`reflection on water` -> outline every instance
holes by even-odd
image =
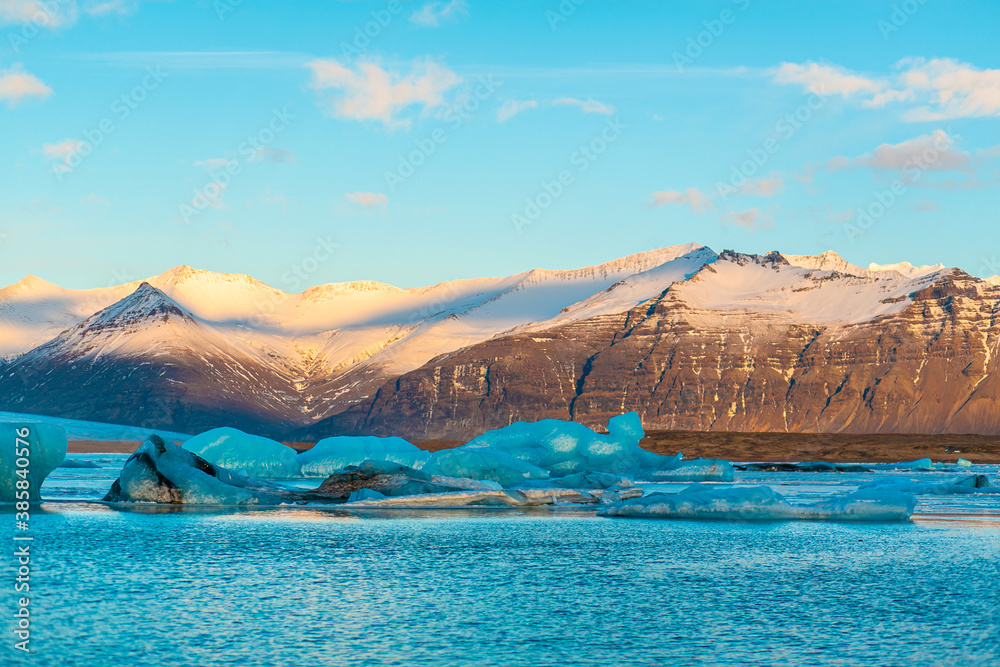
[[[108,457],[101,470],[61,469],[46,484],[42,495],[53,499],[32,514],[34,652],[29,662],[19,661],[6,641],[0,651],[0,664],[52,666],[154,665],[546,665],[779,664],[1000,665],[1000,497],[923,498],[913,523],[864,525],[792,522],[744,523],[597,519],[588,508],[412,510],[350,510],[298,506],[236,509],[133,506],[123,509],[84,500],[102,497],[123,461]],[[872,475],[756,473],[738,477],[737,483],[768,483],[798,503],[849,491]],[[4,586],[0,604],[14,609],[12,587]],[[3,559],[4,575],[13,578],[10,558]]]

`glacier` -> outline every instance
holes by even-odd
[[[359,436],[340,436],[322,439],[310,449],[298,455],[297,459],[303,476],[309,478],[323,478],[347,466],[357,466],[366,461],[386,461],[400,464],[413,468],[421,468],[430,456],[430,454],[401,438],[393,437]]]
[[[621,501],[602,510],[597,516],[669,519],[702,519],[743,521],[768,520],[869,521],[908,521],[917,503],[913,495],[894,491],[867,489],[811,504],[793,506],[780,494],[765,486],[716,488],[695,484],[675,494],[655,493]]]
[[[224,427],[210,430],[194,436],[183,442],[181,446],[187,450],[218,466],[253,477],[276,479],[285,479],[299,477],[301,472],[296,450],[272,439],[245,433],[235,428]]]
[[[68,446],[66,431],[62,427],[48,423],[15,422],[11,423],[0,423],[0,476],[0,503],[13,503],[26,500],[31,503],[41,502],[40,488],[46,477],[64,462]],[[18,488],[19,481],[26,483],[27,488]],[[18,474],[18,470],[25,470],[23,477]],[[19,467],[18,462],[26,464]]]

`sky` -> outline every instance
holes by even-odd
[[[409,288],[459,278],[508,275],[536,267],[562,269],[592,265],[637,252],[690,242],[754,253],[815,254],[832,249],[855,264],[909,262],[956,266],[983,278],[1000,272],[1000,235],[997,230],[1000,177],[1000,2],[913,0],[626,2],[611,0],[462,0],[266,2],[251,0],[0,0],[0,285],[33,274],[68,288],[101,287],[155,275],[180,264],[213,271],[246,273],[288,292],[327,282],[373,279]]]

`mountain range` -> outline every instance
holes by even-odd
[[[507,277],[458,280],[424,288],[403,289],[372,281],[320,285],[291,295],[245,275],[212,273],[181,266],[144,281],[91,290],[67,290],[33,276],[0,290],[0,409],[193,433],[223,425],[284,439],[311,440],[334,434],[398,435],[414,439],[465,439],[514,421],[554,417],[602,427],[612,415],[637,409],[647,429],[884,433],[1000,433],[999,278],[981,280],[954,268],[906,264],[855,266],[830,251],[816,256],[750,255],[687,244],[633,255],[593,267],[564,271],[534,270]]]

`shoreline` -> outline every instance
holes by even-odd
[[[973,463],[1000,464],[1000,436],[968,435],[764,433],[665,431],[650,431],[639,443],[641,447],[653,452],[672,456],[681,450],[687,458],[718,458],[741,462],[775,462],[890,463],[929,458],[936,462],[954,463],[959,458],[965,458]],[[132,454],[142,441],[115,440],[111,441],[84,440],[70,440],[67,454]],[[419,448],[432,452],[464,445],[460,440],[413,441]],[[310,448],[314,443],[286,442],[290,446],[303,451]]]

